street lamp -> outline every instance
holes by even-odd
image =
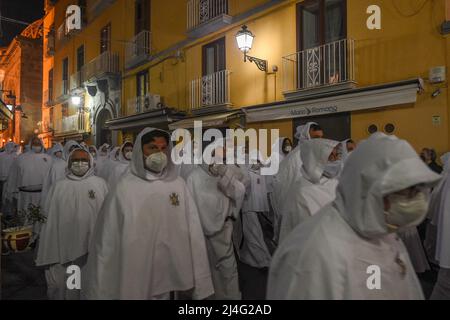
[[[268,62],[265,60],[250,56],[247,54],[252,48],[254,37],[253,33],[248,29],[245,24],[240,31],[236,34],[236,40],[239,48],[244,54],[244,62],[249,61],[255,63],[258,68],[262,71],[267,72],[267,68]]]
[[[78,106],[81,104],[81,97],[76,95],[75,95],[71,97],[71,101],[73,105]]]

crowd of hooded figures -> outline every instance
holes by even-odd
[[[265,297],[269,299],[425,299],[417,274],[430,269],[430,265],[440,269],[431,299],[450,299],[450,153],[441,157],[444,168],[442,174],[434,173],[407,141],[377,132],[356,145],[351,139],[340,142],[324,138],[324,132],[318,123],[309,123],[297,128],[295,148],[289,138],[280,138],[272,147],[270,156],[264,160],[258,151],[244,147],[245,164],[224,164],[223,160],[230,147],[228,142],[212,150],[213,163],[175,165],[171,158],[172,146],[170,132],[146,127],[133,142],[127,141],[117,148],[106,144],[98,148],[74,141],[54,145],[47,151],[39,138],[33,137],[21,153],[16,143],[8,142],[0,156],[3,215],[8,218],[34,205],[39,207],[46,222],[33,224],[36,266],[45,269],[48,299],[148,299],[157,300],[180,299],[242,299],[238,263],[269,271]],[[81,286],[76,289],[67,287],[67,268],[75,265],[81,270]],[[273,175],[262,175],[260,170],[272,162],[279,161],[279,171]],[[379,272],[377,281],[370,285],[370,271],[375,266]],[[422,240],[417,230],[418,225],[426,226],[426,237]]]

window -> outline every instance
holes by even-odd
[[[225,37],[204,46],[203,49],[203,58],[202,56],[203,64],[203,76],[212,74],[226,69],[225,46]]]
[[[346,36],[346,0],[306,0],[297,5],[297,43],[298,51],[301,51],[301,56],[299,56],[297,86],[300,88],[310,88],[318,86],[339,83],[347,78],[346,69]]]
[[[137,97],[144,97],[148,92],[148,71],[143,71],[145,72],[138,73],[136,77],[137,84],[136,89],[137,87]]]
[[[81,70],[84,65],[84,45],[81,45],[77,50],[77,71],[81,71]]]
[[[78,6],[80,7],[81,11],[81,19],[83,25],[87,24],[87,14],[86,16],[87,8],[87,0],[78,0]]]
[[[141,32],[142,31],[146,30],[150,31],[151,21],[151,1],[149,0],[135,0],[135,34],[137,34]]]
[[[102,28],[100,34],[100,53],[103,53],[110,50],[111,34],[111,24],[108,24],[108,25]]]
[[[53,130],[54,126],[54,108],[50,108],[49,113],[49,125]]]
[[[297,25],[298,51],[308,49],[346,38],[346,0],[307,0],[297,5]]]
[[[62,62],[62,94],[67,94],[68,92],[68,58],[66,57]]]
[[[48,71],[48,99],[49,101],[53,101],[53,68]]]
[[[63,119],[69,116],[69,107],[68,103],[65,103],[61,105],[61,111],[62,119]]]

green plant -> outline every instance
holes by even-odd
[[[46,223],[46,217],[41,214],[41,209],[39,205],[29,204],[28,209],[23,211],[16,211],[13,215],[9,216],[2,216],[2,225],[3,229],[15,228],[18,229],[26,225],[33,225],[36,223]]]

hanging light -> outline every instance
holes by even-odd
[[[236,34],[236,39],[238,47],[244,54],[244,62],[248,61],[256,64],[258,68],[262,71],[267,72],[267,60],[262,59],[250,56],[247,54],[252,48],[254,37],[253,33],[248,29],[245,24],[240,31]]]
[[[244,25],[240,31],[236,34],[236,38],[239,49],[246,54],[247,53],[251,50],[253,42],[254,36],[250,30],[249,31],[246,25]]]

